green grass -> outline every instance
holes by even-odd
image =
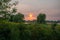
[[[60,37],[60,25],[58,25],[55,28],[56,34],[52,28],[52,24],[37,24],[37,23],[34,23],[34,24],[32,23],[33,24],[15,23],[15,22],[8,22],[8,21],[3,21],[3,22],[0,22],[0,32],[1,33],[0,36],[1,37],[0,40],[2,40],[3,39],[6,40],[6,39],[4,39],[5,38],[5,34],[4,33],[6,33],[7,35],[6,36],[9,34],[11,36],[9,36],[10,37],[10,40],[59,40],[60,38],[59,38]],[[6,33],[8,29],[10,30],[10,33]],[[9,40],[9,38],[7,37],[8,40]],[[2,34],[4,34],[2,35]],[[2,33],[3,32],[3,33]]]

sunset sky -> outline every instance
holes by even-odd
[[[23,14],[24,14],[26,20],[28,20],[29,14],[32,13],[32,15],[35,19],[39,13],[45,13],[47,16],[47,18],[45,19],[50,20],[60,20],[60,0],[20,0],[16,0],[20,2],[19,3],[18,5],[17,3],[16,9],[17,7],[17,11]],[[12,0],[12,2],[17,1],[15,0]]]

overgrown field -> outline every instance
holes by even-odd
[[[60,40],[60,25],[57,25],[53,31],[52,27],[52,24],[36,24],[38,23],[33,24],[29,24],[19,23],[10,22],[6,22],[2,21],[4,22],[0,22],[0,40]]]

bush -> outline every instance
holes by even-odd
[[[60,40],[60,25],[57,25],[55,28],[56,33],[52,30],[51,25],[47,24],[48,25],[44,24],[29,24],[17,23],[4,21],[2,22],[0,22],[0,40]]]
[[[2,22],[4,23],[0,23],[0,40],[10,40],[11,35],[10,37],[11,34],[11,31],[6,23]]]

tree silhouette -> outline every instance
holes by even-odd
[[[40,23],[45,23],[46,15],[41,13],[37,16],[37,22]]]
[[[20,13],[19,13],[15,15],[14,14],[13,21],[14,22],[23,22],[24,21],[23,18],[24,20],[24,15]]]

